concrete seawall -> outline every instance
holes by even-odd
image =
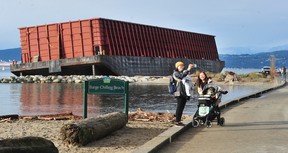
[[[186,125],[182,127],[176,127],[176,126],[169,128],[169,129],[158,136],[149,141],[140,147],[136,150],[133,152],[142,153],[148,153],[157,152],[162,148],[165,146],[169,145],[171,143],[179,136],[188,130],[190,131],[195,129],[191,129],[192,125],[191,124],[191,119],[192,121],[191,117],[189,120],[185,120],[183,123]],[[245,100],[249,100],[251,98],[259,97],[263,94],[267,93],[273,90],[278,89],[285,86],[285,83],[282,83],[276,86],[256,92],[252,93],[248,95],[235,98],[234,99],[227,102],[223,102],[221,106],[220,105],[221,111],[225,111],[227,109],[225,108],[230,108],[230,106],[236,105],[236,104]],[[197,129],[202,129],[200,128],[196,128],[195,131],[195,133]],[[173,152],[172,150],[168,152]],[[184,143],[181,140],[182,144]],[[167,150],[163,151],[166,152],[167,152]],[[192,148],[190,151],[193,150]],[[178,148],[177,148],[178,150],[180,149]]]

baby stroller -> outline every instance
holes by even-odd
[[[218,91],[217,88],[211,86],[209,87],[204,88],[203,92],[203,96],[199,96],[198,99],[198,108],[196,112],[193,117],[192,125],[193,127],[197,127],[200,125],[206,125],[206,127],[210,127],[212,126],[212,122],[216,117],[217,119],[217,124],[221,126],[223,126],[225,122],[225,120],[222,116],[221,118],[220,115],[221,113],[219,108],[216,103],[216,102],[221,99],[222,95],[222,94],[226,94],[229,92],[225,91]]]

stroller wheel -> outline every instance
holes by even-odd
[[[199,125],[199,121],[197,120],[193,120],[192,123],[193,128],[194,127],[198,127]]]
[[[207,128],[211,128],[212,126],[212,122],[210,121],[206,121],[206,126]]]
[[[221,117],[219,123],[217,123],[221,126],[224,126],[225,120],[225,118]]]

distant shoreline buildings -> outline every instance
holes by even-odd
[[[14,60],[9,60],[8,62],[6,61],[0,60],[0,66],[3,67],[10,67],[11,64],[17,64],[18,62]]]

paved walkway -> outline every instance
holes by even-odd
[[[218,126],[214,124],[211,128],[200,127],[196,128],[190,128],[180,135],[171,143],[163,147],[157,152],[164,153],[189,153],[193,152],[198,153],[288,153],[288,86],[286,85],[285,87],[274,90],[264,94],[260,97],[256,98],[251,98],[245,101],[242,101],[222,111],[222,116],[225,117],[226,123],[224,127]]]

